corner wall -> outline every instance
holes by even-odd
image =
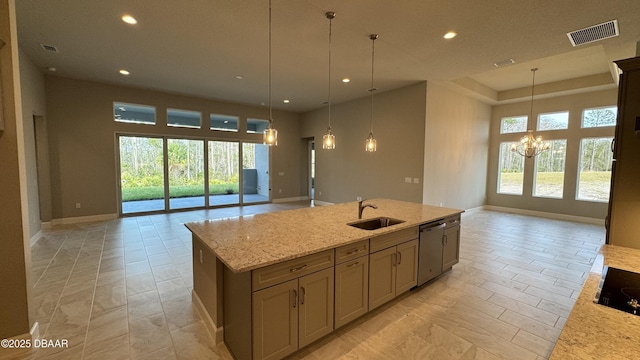
[[[369,134],[371,115],[371,99],[367,97],[332,106],[332,129],[336,139],[336,148],[332,150],[322,150],[322,138],[328,128],[328,111],[326,107],[303,114],[303,121],[300,138],[314,138],[316,153],[315,199],[332,203],[354,201],[359,196],[363,198],[387,198],[415,202],[422,202],[422,187],[426,83],[422,82],[406,87],[374,95],[373,133],[377,141],[377,151],[372,153],[365,152],[365,140]],[[405,177],[412,178],[412,183],[405,182]],[[413,183],[414,178],[418,179],[418,183]]]
[[[486,188],[488,160],[489,131],[492,107],[477,100],[450,89],[443,85],[429,82],[427,86],[426,101],[426,120],[424,150],[423,204],[464,209],[468,209],[484,205],[486,201]]]
[[[28,230],[26,222],[27,209],[23,208],[27,206],[26,185],[24,162],[24,146],[19,67],[19,57],[14,0],[0,0],[0,38],[6,43],[0,50],[0,63],[1,109],[4,121],[4,130],[0,131],[0,271],[2,277],[0,284],[0,338],[4,339],[16,336],[28,336],[31,326],[29,312],[31,283],[29,278],[31,264],[29,240],[26,234]]]
[[[33,63],[29,60],[24,52],[20,51],[20,68],[22,101],[25,150],[25,159],[27,186],[28,204],[29,214],[28,218],[29,232],[28,236],[31,238],[39,232],[41,228],[40,197],[39,196],[39,177],[37,165],[35,126],[34,125],[34,115],[41,116],[40,121],[44,121],[46,100],[45,95],[44,76]],[[49,221],[50,217],[45,216],[42,221]],[[48,156],[48,150],[43,153]]]

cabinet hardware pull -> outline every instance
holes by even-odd
[[[350,251],[345,254],[347,255],[351,255],[356,253],[359,252],[359,249],[356,248],[356,249]]]
[[[423,228],[419,231],[431,231],[443,228],[446,226],[446,223],[443,223],[436,226],[430,227],[428,227]]]
[[[298,301],[297,296],[297,292],[294,288],[293,292],[294,296],[293,304],[293,308],[296,308],[297,302]]]
[[[291,273],[299,271],[307,267],[307,264],[304,264],[296,268],[291,268],[290,271]]]
[[[611,152],[614,152],[614,146],[615,138],[613,138],[611,142]]]
[[[401,254],[402,254],[401,252],[397,252],[398,261],[397,264],[400,265],[401,263]]]
[[[443,235],[443,244],[445,247],[448,243],[448,239],[447,235]]]
[[[304,304],[305,296],[306,292],[305,287],[301,287],[301,297],[300,304],[302,305]]]
[[[349,268],[353,267],[359,264],[359,261],[355,261],[357,262],[351,264],[345,267]]]

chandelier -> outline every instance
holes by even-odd
[[[520,143],[514,143],[511,147],[511,151],[515,152],[527,158],[531,158],[540,154],[551,147],[549,142],[543,142],[541,136],[536,137],[533,133],[533,130],[528,130],[526,135],[520,139]],[[533,76],[531,91],[531,95],[530,114],[529,119],[533,118],[533,104],[535,81],[535,73],[539,68],[533,68],[531,69]]]

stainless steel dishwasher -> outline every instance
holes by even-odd
[[[437,221],[420,226],[418,266],[418,286],[423,284],[436,277],[442,273],[443,259],[443,241],[444,231],[446,224],[444,218]]]

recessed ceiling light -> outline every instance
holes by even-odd
[[[286,99],[282,101],[284,102],[283,103],[287,104],[290,103],[290,100]]]
[[[239,75],[235,76],[235,78],[239,80],[243,79],[243,76]]]
[[[137,24],[137,21],[133,16],[126,14],[121,17],[122,21],[128,24],[133,25]]]
[[[457,33],[453,31],[450,31],[443,35],[445,36],[442,36],[446,39],[452,39],[456,37],[457,35]]]
[[[342,79],[342,82],[345,83],[349,83],[351,81],[350,78],[346,78],[346,77]]]
[[[46,70],[50,72],[55,72],[58,70],[54,67],[50,66],[51,67],[47,67]]]
[[[119,70],[119,73],[123,75],[125,75],[125,76],[130,74],[130,72],[124,69],[120,69],[122,70]]]

